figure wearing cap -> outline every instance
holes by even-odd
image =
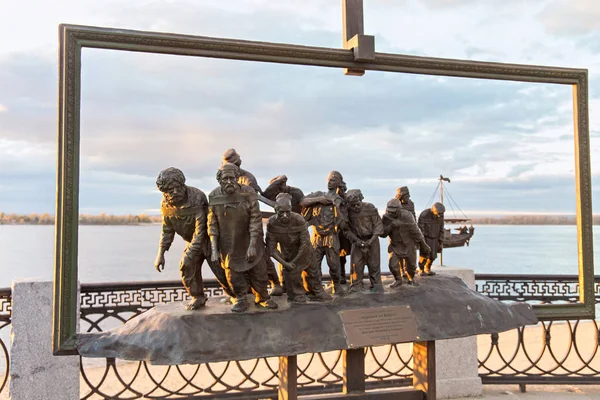
[[[239,167],[240,175],[238,179],[239,184],[252,187],[257,193],[262,195],[263,193],[254,175],[248,171],[240,168],[242,161],[240,155],[233,148],[225,151],[222,156],[222,163],[224,164],[229,162]],[[268,277],[272,287],[271,295],[276,296],[282,296],[284,291],[280,283],[280,279],[278,275],[273,262],[266,252],[264,254]]]
[[[403,208],[399,200],[395,198],[387,202],[386,213],[382,216],[383,226],[383,237],[389,237],[388,254],[389,252],[389,268],[396,281],[390,287],[397,287],[403,283],[403,278],[409,284],[413,284],[416,270],[416,261],[417,245],[420,244],[424,255],[428,251],[429,247],[425,241],[424,237],[411,213]]]
[[[302,214],[307,222],[314,227],[311,242],[314,249],[315,255],[314,261],[315,267],[320,269],[323,258],[325,256],[329,267],[331,280],[333,288],[333,293],[340,295],[345,294],[345,289],[341,285],[340,244],[338,232],[344,228],[347,222],[344,215],[341,211],[343,200],[337,192],[339,187],[343,182],[342,175],[336,171],[332,171],[328,177],[328,192],[317,191],[305,196],[301,203],[303,209]]]
[[[172,167],[162,170],[159,174],[156,181],[157,188],[164,194],[161,206],[162,222],[162,230],[160,238],[158,254],[155,263],[155,267],[159,273],[164,270],[165,264],[164,253],[169,250],[176,234],[180,236],[185,240],[186,244],[180,264],[180,271],[184,287],[192,299],[186,306],[186,309],[191,310],[204,306],[206,299],[203,288],[203,281],[201,272],[203,263],[206,259],[210,268],[226,294],[233,297],[234,295],[230,288],[224,272],[219,263],[211,260],[209,240],[207,234],[207,224],[208,202],[205,194],[197,188],[185,185],[185,176],[181,170]]]
[[[403,209],[408,211],[412,214],[414,219],[416,220],[416,216],[414,203],[410,198],[410,194],[409,190],[407,186],[402,186],[396,190],[395,198],[399,200]]]
[[[437,257],[437,253],[441,253],[443,249],[443,242],[445,234],[444,225],[444,216],[445,208],[442,203],[436,202],[431,208],[423,211],[420,215],[418,221],[418,225],[425,238],[426,242],[430,248],[429,255],[422,251],[420,255],[419,261],[420,275],[435,275],[435,272],[431,272],[431,266],[433,262]]]
[[[241,185],[238,180],[240,173],[239,169],[235,164],[226,163],[221,165],[217,173],[217,180],[220,186],[214,189],[209,195],[208,230],[211,246],[211,256],[213,261],[221,260],[221,265],[225,272],[229,283],[236,297],[236,303],[231,310],[235,312],[245,312],[249,306],[246,295],[250,287],[255,294],[255,305],[269,309],[274,309],[278,307],[276,303],[270,299],[267,289],[268,283],[265,259],[265,248],[263,240],[262,216],[259,207],[256,192],[249,186]]]
[[[286,185],[288,180],[287,175],[279,175],[271,180],[269,185],[263,193],[263,196],[275,202],[277,197],[281,193],[288,193],[291,195],[291,199],[292,211],[300,214],[302,209],[300,203],[304,197],[304,193],[298,188]]]
[[[236,164],[234,165],[238,166],[240,172],[239,181],[240,184],[252,187],[257,193],[261,194],[263,193],[254,175],[248,171],[241,168],[242,161],[240,155],[232,148],[225,151],[222,156],[222,164],[229,163]]]
[[[292,196],[287,193],[280,193],[276,198],[275,215],[270,217],[267,225],[266,244],[269,255],[278,261],[282,270],[289,303],[307,303],[306,292],[310,294],[312,299],[322,301],[330,300],[332,298],[323,290],[321,269],[316,267],[313,261],[314,254],[309,235],[307,223],[301,215],[292,211]]]
[[[377,209],[373,204],[363,201],[364,198],[361,191],[357,189],[352,189],[347,191],[346,196],[348,211],[348,223],[344,232],[346,237],[352,242],[351,253],[351,282],[350,291],[361,291],[363,288],[364,270],[365,264],[368,268],[371,291],[383,292],[383,288],[381,279],[380,260],[380,250],[379,237],[384,233],[383,228],[382,221]]]

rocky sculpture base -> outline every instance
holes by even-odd
[[[288,304],[286,296],[275,298],[280,307],[276,310],[266,310],[251,306],[248,312],[241,314],[231,313],[231,306],[220,302],[218,297],[209,299],[206,306],[200,310],[186,311],[182,303],[174,303],[157,306],[132,319],[119,328],[104,332],[78,334],[78,352],[85,357],[110,357],[128,360],[144,360],[153,364],[192,364],[275,356],[286,356],[351,348],[346,339],[346,334],[340,312],[359,309],[379,309],[396,306],[409,306],[415,321],[417,341],[430,341],[506,331],[521,326],[537,323],[537,319],[530,305],[524,303],[506,304],[484,296],[468,288],[459,277],[439,276],[419,278],[417,286],[404,285],[396,289],[385,288],[385,293],[355,293],[342,297],[337,297],[328,303]]]

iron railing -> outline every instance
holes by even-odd
[[[234,398],[241,396],[253,398],[273,397],[276,393],[277,377],[277,358],[264,358],[238,362],[208,363],[200,365],[156,366],[141,362],[128,362],[112,359],[94,359],[84,358],[81,364],[82,399],[109,398],[119,399],[200,397]],[[597,321],[577,320],[573,321],[543,321],[536,326],[526,327],[498,334],[478,336],[479,373],[484,384],[600,384],[599,326]],[[80,331],[87,332],[103,331],[117,326],[157,304],[188,299],[179,281],[113,284],[84,284],[81,288],[80,314],[81,318]],[[575,302],[578,298],[578,276],[548,275],[487,275],[477,274],[475,287],[480,293],[499,300],[551,304]],[[410,385],[412,373],[412,345],[404,344],[369,348],[365,351],[368,389]],[[298,357],[299,392],[303,394],[340,391],[342,380],[341,351],[302,355]],[[11,289],[0,289],[0,393],[5,392],[9,373],[8,344],[2,340],[2,333],[7,331],[11,322]],[[206,281],[206,293],[211,297],[222,295],[222,291],[215,281]],[[595,279],[596,303],[600,302],[600,276]]]
[[[3,340],[8,337],[7,333],[10,328],[11,322],[11,308],[12,305],[11,288],[0,289],[0,395],[4,391],[8,381],[10,364],[9,359],[8,343]]]
[[[253,360],[181,366],[157,366],[142,362],[123,362],[108,358],[105,363],[100,364],[91,359],[83,359],[81,365],[81,376],[87,390],[82,393],[82,399],[101,398],[131,399],[136,398],[176,398],[184,396],[206,396],[224,398],[242,395],[246,398],[262,398],[276,396],[278,364],[277,358],[263,358]],[[160,303],[188,300],[188,296],[180,282],[146,282],[111,285],[103,284],[81,285],[80,331],[87,332],[101,331],[122,324],[130,318]],[[410,345],[376,347],[366,349],[367,388],[380,388],[410,385],[412,374],[411,364],[412,354]],[[298,357],[298,379],[299,393],[305,394],[341,391],[342,381],[342,351],[306,354]],[[206,280],[205,292],[210,298],[224,294],[216,281]]]

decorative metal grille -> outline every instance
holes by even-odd
[[[233,398],[242,395],[249,398],[268,398],[276,395],[278,359],[271,358],[196,365],[156,366],[141,362],[128,362],[112,359],[94,359],[84,358],[81,364],[82,399],[192,398]],[[498,334],[479,336],[479,372],[484,384],[600,384],[599,325],[597,321],[576,320],[572,321],[545,321],[535,326],[522,328]],[[120,325],[157,304],[175,301],[184,301],[188,298],[179,281],[112,284],[89,284],[81,286],[80,313],[81,331],[89,332],[106,330]],[[476,288],[482,294],[503,301],[555,304],[577,301],[578,276],[537,275],[533,276],[495,275],[476,275]],[[369,348],[365,350],[367,378],[367,387],[374,388],[410,385],[412,377],[412,345],[404,344]],[[306,354],[298,356],[298,378],[300,394],[341,391],[342,377],[342,352]],[[11,290],[0,288],[0,393],[6,393],[9,373],[9,354],[7,341],[11,320]],[[206,291],[209,298],[223,294],[216,281],[206,281]],[[600,302],[600,277],[595,280],[596,303]]]

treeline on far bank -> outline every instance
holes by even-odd
[[[79,217],[79,223],[82,225],[132,225],[154,223],[162,221],[160,216],[150,216],[145,214],[133,215],[111,215],[103,213],[98,215],[81,214]],[[38,213],[26,214],[22,214],[6,213],[0,212],[0,225],[20,224],[27,225],[54,225],[54,216],[48,213],[36,214]]]
[[[576,225],[576,220],[574,215],[513,215],[512,216],[492,217],[482,217],[472,218],[470,223],[474,225],[568,225]],[[161,223],[161,217],[157,215],[148,215],[144,214],[134,215],[112,215],[103,213],[98,215],[81,214],[78,222],[82,225],[133,225],[155,223]],[[0,225],[22,224],[33,225],[54,225],[54,216],[48,213],[18,214],[0,212]],[[595,225],[600,225],[600,215],[594,215],[593,220]]]
[[[573,215],[511,215],[513,216],[491,217],[482,217],[472,218],[471,223],[474,224],[484,225],[488,224],[492,225],[576,225],[576,217]],[[596,225],[600,225],[600,215],[593,215],[593,223]]]

